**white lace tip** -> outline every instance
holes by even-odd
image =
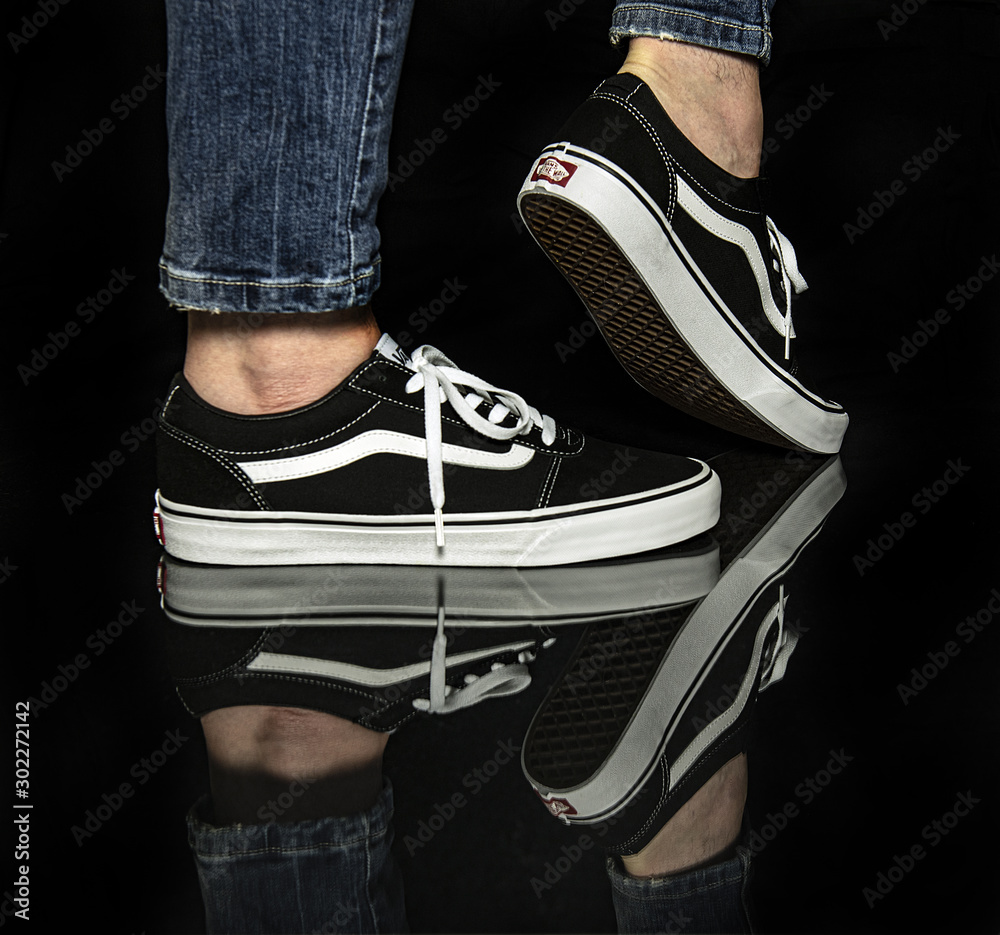
[[[436,545],[438,549],[443,549],[445,544],[444,534],[443,515],[440,508],[435,508],[434,516],[435,518],[435,523]]]

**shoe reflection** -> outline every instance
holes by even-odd
[[[196,565],[164,555],[157,574],[169,633],[166,643],[178,690],[190,710],[198,716],[215,707],[243,704],[269,704],[315,708],[378,730],[392,730],[421,711],[444,713],[523,690],[531,682],[528,667],[540,650],[552,644],[557,628],[681,605],[707,594],[718,580],[719,548],[705,534],[684,544],[642,554],[569,566],[533,568],[448,568],[364,565],[246,567]]]
[[[531,680],[529,665],[558,637],[577,641],[572,655],[535,714],[521,749],[524,774],[552,814],[568,825],[602,825],[601,844],[613,853],[634,855],[720,766],[744,748],[757,694],[781,680],[799,636],[786,620],[785,577],[846,489],[840,460],[747,448],[715,458],[711,464],[724,483],[720,521],[712,533],[663,550],[623,558],[547,568],[448,568],[368,565],[244,567],[193,565],[165,555],[158,570],[169,663],[181,698],[195,716],[235,705],[274,705],[323,711],[378,731],[392,731],[423,713],[444,714],[525,690]]]
[[[526,777],[550,812],[566,824],[614,823],[613,830],[602,827],[602,843],[615,853],[636,854],[720,766],[746,749],[747,732],[757,694],[781,679],[799,637],[786,622],[784,577],[820,528],[847,486],[839,459],[749,449],[728,453],[710,462],[724,483],[720,522],[712,532],[720,547],[721,576],[709,593],[684,605],[591,625],[584,632],[574,655],[536,713],[525,739],[523,761]]]

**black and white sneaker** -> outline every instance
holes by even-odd
[[[693,601],[707,594],[719,579],[719,546],[707,533],[684,543],[641,554],[570,565],[520,568],[506,567],[482,568],[435,566],[318,565],[283,566],[230,566],[189,563],[164,554],[157,571],[162,610],[171,621],[189,626],[252,627],[352,625],[425,627],[435,625],[442,594],[447,598],[448,619],[464,627],[499,628],[520,625],[562,627]]]
[[[394,729],[420,712],[443,714],[522,691],[531,682],[530,666],[539,651],[549,648],[566,626],[628,612],[649,611],[704,596],[718,580],[719,546],[706,533],[687,543],[644,554],[576,565],[524,569],[362,565],[245,567],[199,565],[163,555],[156,577],[167,630],[163,643],[181,699],[196,717],[222,706],[261,704],[303,707],[324,711],[381,731]]]
[[[189,626],[163,618],[162,643],[178,695],[191,715],[198,717],[218,708],[247,705],[307,708],[338,716],[375,730],[391,731],[422,713],[450,714],[484,701],[518,694],[531,684],[530,664],[556,639],[548,629],[526,625],[482,629],[448,626],[441,608],[439,629],[393,625],[390,619],[375,625],[364,619],[343,618],[337,626],[297,626],[295,622],[266,627],[238,627]]]
[[[764,442],[820,453],[838,452],[849,418],[840,405],[820,397],[802,382],[792,352],[791,294],[806,289],[792,246],[763,211],[760,179],[746,180],[731,176],[704,156],[674,125],[648,86],[634,75],[620,74],[605,81],[575,113],[534,164],[517,198],[520,212],[536,240],[577,291],[620,363],[641,386],[679,409],[731,431]],[[599,153],[580,143],[601,139],[610,124],[618,133]]]
[[[572,660],[535,715],[523,745],[522,764],[526,777],[551,813],[567,824],[608,823],[601,842],[616,853],[633,854],[642,849],[665,823],[725,762],[746,749],[748,729],[757,693],[781,679],[798,636],[786,622],[784,576],[845,491],[845,481],[839,459],[762,457],[758,454],[749,458],[729,457],[716,466],[726,486],[722,516],[716,530],[724,566],[718,584],[700,602],[590,625],[583,635]],[[600,656],[599,678],[594,673],[593,657]]]
[[[679,542],[711,528],[718,516],[719,479],[704,462],[607,444],[558,425],[516,396],[461,370],[435,348],[419,347],[411,359],[385,334],[368,360],[322,400],[286,413],[248,417],[219,410],[200,399],[181,374],[177,377],[160,417],[156,530],[167,552],[181,559],[214,564],[253,565],[327,564],[558,565],[644,551]]]

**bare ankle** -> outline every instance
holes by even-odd
[[[202,717],[209,759],[215,825],[281,820],[292,821],[352,814],[369,809],[382,789],[381,763],[388,736],[331,715],[303,709],[251,705],[219,709]]]
[[[649,86],[680,131],[705,155],[722,168],[738,177],[751,178],[759,174],[761,145],[763,136],[763,114],[759,88],[758,62],[751,57],[674,41],[639,37],[631,39],[627,59],[620,70],[640,78]]]
[[[245,414],[262,414],[289,410],[313,401],[328,393],[369,356],[380,334],[369,306],[321,313],[292,313],[268,314],[188,312],[188,343],[183,372],[197,393],[209,403],[227,411]]]
[[[729,761],[708,780],[661,829],[651,842],[638,854],[622,858],[626,871],[635,878],[658,877],[680,872],[710,861],[731,847],[740,833],[747,791],[747,767],[745,754],[741,754]]]

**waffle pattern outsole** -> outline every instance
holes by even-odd
[[[694,604],[681,607],[592,624],[567,669],[547,699],[531,727],[525,743],[524,767],[531,780],[553,789],[567,789],[589,779],[613,751],[646,692],[679,629],[691,613]]]
[[[740,435],[787,449],[791,441],[763,422],[707,370],[669,323],[636,271],[601,227],[590,217],[562,199],[539,194],[526,195],[521,202],[525,220],[546,253],[575,288],[619,362],[644,389],[683,412]]]

